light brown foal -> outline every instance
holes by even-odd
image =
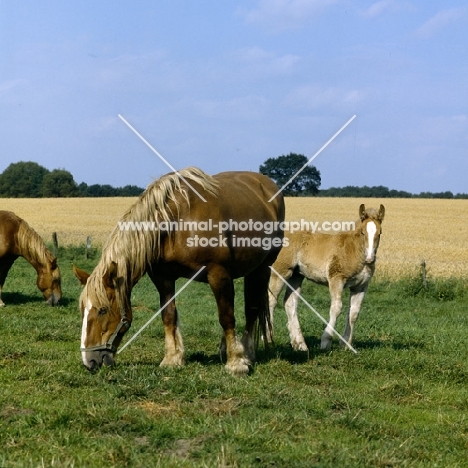
[[[285,233],[285,240],[288,239],[289,245],[282,248],[274,264],[269,285],[269,303],[271,320],[273,324],[273,314],[281,291],[285,285],[283,278],[288,284],[284,298],[284,304],[288,319],[288,328],[293,349],[305,351],[308,349],[301,330],[297,315],[297,306],[303,280],[307,278],[315,283],[328,286],[330,291],[331,303],[328,323],[321,337],[321,349],[326,350],[330,348],[337,318],[341,312],[343,289],[350,288],[349,306],[343,338],[351,346],[354,326],[359,314],[362,302],[375,269],[376,255],[382,230],[381,226],[385,213],[385,208],[381,204],[379,210],[367,209],[361,204],[359,210],[359,220],[355,230],[336,234],[304,232]]]

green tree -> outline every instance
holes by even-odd
[[[141,194],[144,190],[144,189],[134,185],[126,185],[126,186],[119,188],[118,187],[119,195],[119,196],[128,197],[132,197],[141,195]]]
[[[47,169],[35,162],[21,162],[10,164],[0,176],[0,197],[25,198],[38,198],[42,196],[42,187],[43,179],[49,172]]]
[[[347,197],[370,198],[410,198],[414,196],[410,193],[405,191],[390,190],[384,186],[372,186],[374,187],[364,186],[360,187],[356,186],[346,186],[341,188],[334,187],[324,190],[320,190],[319,196],[326,197]]]
[[[283,189],[283,194],[287,196],[312,195],[317,195],[321,182],[320,172],[313,166],[307,166],[300,172],[301,168],[307,164],[308,160],[306,156],[292,153],[288,155],[284,155],[274,158],[269,158],[259,167],[259,172],[269,177],[276,182],[279,188],[283,187],[293,176],[297,176]]]
[[[44,176],[42,186],[42,193],[43,197],[55,198],[56,197],[75,197],[79,196],[79,192],[78,187],[71,173],[63,169],[55,169]]]
[[[100,185],[102,184],[94,184],[87,187],[87,196],[92,197],[109,197],[118,196],[117,192],[115,188],[108,184]]]

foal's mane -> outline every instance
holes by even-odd
[[[132,206],[123,214],[119,222],[112,231],[103,247],[101,259],[86,283],[92,288],[84,288],[94,291],[101,302],[108,301],[102,283],[102,278],[112,262],[117,263],[117,277],[123,279],[121,295],[131,288],[131,281],[142,277],[145,273],[148,264],[160,256],[160,249],[161,231],[157,230],[131,229],[121,229],[121,223],[136,222],[153,222],[157,225],[162,222],[171,222],[180,209],[181,201],[190,206],[189,191],[193,189],[186,187],[185,180],[198,186],[216,196],[218,195],[218,184],[213,177],[194,167],[190,167],[177,172],[165,175],[151,183]],[[173,213],[169,205],[175,206],[177,213]],[[121,301],[125,301],[125,297],[120,297]]]
[[[50,264],[55,258],[48,248],[46,246],[43,240],[35,230],[31,228],[27,222],[20,218],[17,234],[17,239],[20,255],[30,262],[36,268],[42,265]]]

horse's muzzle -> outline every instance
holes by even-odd
[[[61,298],[61,295],[56,293],[52,293],[46,301],[46,304],[53,306],[58,305],[59,302]]]
[[[102,365],[109,366],[113,366],[115,363],[114,353],[108,350],[97,350],[95,351],[91,351],[83,352],[83,358],[82,360],[85,367],[90,371],[95,371],[99,369]]]
[[[369,252],[366,251],[365,262],[365,263],[370,264],[374,262],[375,260],[375,251]]]

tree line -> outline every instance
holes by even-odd
[[[468,194],[460,193],[455,195],[451,191],[439,192],[422,192],[418,194],[413,194],[406,191],[392,190],[384,186],[363,187],[353,186],[348,186],[340,188],[334,187],[320,191],[321,179],[320,172],[313,166],[308,164],[308,160],[306,156],[292,153],[288,155],[284,155],[274,158],[269,158],[259,167],[259,172],[268,176],[275,181],[280,188],[287,184],[283,191],[284,195],[291,196],[347,197],[368,198],[430,198],[453,199],[468,199]],[[294,177],[294,178],[289,184],[288,182]]]
[[[35,162],[20,162],[10,164],[0,176],[0,198],[43,198],[70,197],[94,197],[137,196],[141,194],[144,189],[133,185],[128,185],[123,187],[117,188],[107,185],[94,184],[90,185],[83,183],[77,184],[74,179],[71,173],[63,169],[55,169],[51,171]]]
[[[365,186],[361,187],[353,186],[347,186],[342,188],[334,187],[319,191],[318,196],[323,197],[346,197],[369,198],[426,198],[449,199],[468,199],[468,194],[460,193],[454,195],[451,191],[437,192],[421,192],[418,194],[413,194],[406,191],[392,190],[384,186]]]
[[[468,199],[468,194],[460,193],[454,195],[451,191],[439,192],[422,192],[416,195],[406,191],[392,190],[384,186],[348,186],[340,188],[336,187],[320,190],[321,176],[317,168],[309,164],[306,156],[294,153],[273,158],[269,158],[260,166],[259,172],[268,176],[282,189],[285,196],[353,197],[362,198],[428,198],[451,199]],[[145,189],[132,185],[116,188],[106,184],[102,185],[98,184],[89,185],[83,182],[77,185],[71,173],[63,169],[55,169],[51,171],[35,162],[29,162],[11,163],[0,176],[0,198],[35,198],[74,197],[131,197],[140,195]]]

